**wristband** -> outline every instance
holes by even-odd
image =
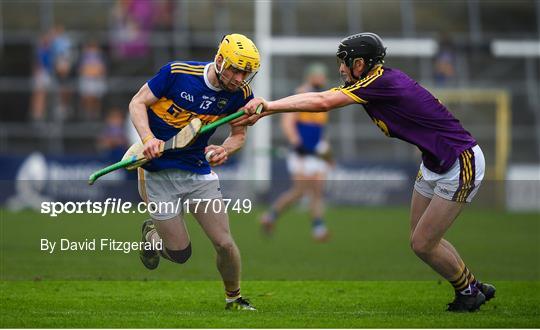
[[[150,140],[154,138],[155,137],[151,134],[147,136],[142,140],[143,145]]]

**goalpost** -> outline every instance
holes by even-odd
[[[473,135],[480,140],[484,139],[485,143],[479,142],[486,155],[486,175],[485,179],[492,180],[503,181],[506,175],[508,162],[508,157],[510,152],[511,128],[511,115],[510,96],[508,91],[501,89],[430,89],[453,113],[460,112],[457,117],[461,119],[469,117],[477,117],[476,123],[465,123],[466,128],[471,130],[478,129],[478,135],[473,130]],[[474,112],[468,116],[464,112],[469,105],[474,107]],[[487,122],[477,122],[487,120]],[[482,129],[482,127],[487,127],[487,129]],[[493,154],[493,158],[488,156]]]

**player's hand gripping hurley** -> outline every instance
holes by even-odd
[[[171,150],[185,148],[195,141],[199,134],[203,134],[222,125],[240,117],[245,114],[244,110],[240,110],[236,112],[207,125],[203,126],[201,120],[197,118],[191,120],[189,124],[182,128],[179,133],[164,143],[161,147],[160,154],[166,151]],[[90,175],[88,182],[91,185],[100,177],[121,168],[134,169],[141,166],[149,161],[141,152],[128,158],[122,160],[109,166],[95,172]],[[258,105],[256,112],[259,113],[262,111],[262,105]]]

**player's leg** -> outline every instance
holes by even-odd
[[[444,174],[438,175],[424,168],[420,172],[415,184],[415,190],[411,204],[411,246],[417,255],[452,284],[456,292],[456,298],[449,306],[450,311],[471,311],[477,309],[486,299],[494,297],[495,289],[492,285],[480,283],[469,270],[452,244],[442,237],[455,220],[463,208],[466,202],[470,202],[477,191],[483,177],[483,156],[479,147],[464,152],[454,167]],[[428,189],[426,183],[431,184],[432,191]],[[480,157],[475,163],[475,154]],[[433,189],[432,182],[437,182]],[[431,201],[427,202],[431,196]]]
[[[276,222],[280,214],[293,204],[299,200],[304,194],[308,183],[304,176],[299,174],[294,174],[292,177],[292,185],[289,189],[281,194],[272,205],[269,210],[262,215],[260,220],[262,228],[264,233],[269,234],[273,232]]]
[[[218,199],[222,211],[218,213],[211,210],[212,206],[209,207],[207,212],[204,212],[205,204],[201,203],[193,214],[195,218],[199,223],[205,233],[212,243],[217,253],[217,266],[222,277],[227,291],[232,292],[238,290],[240,285],[241,260],[239,251],[230,233],[228,215],[223,211],[224,207],[224,203]],[[212,201],[215,206],[217,202]]]
[[[275,203],[274,202],[272,208],[278,215],[284,211],[294,203],[298,201],[299,198],[303,196],[304,192],[306,189],[306,177],[300,174],[293,176],[293,183],[290,189],[279,196]]]
[[[293,185],[290,190],[282,195],[280,199],[279,197],[274,204],[274,207],[279,214],[284,211],[299,200],[305,193],[306,190],[309,183],[308,178],[302,175],[298,174],[293,177]]]
[[[422,166],[421,166],[418,174],[415,183],[411,200],[410,219],[410,239],[412,243],[413,234],[420,219],[428,207],[434,195],[435,183],[428,181],[423,175],[422,169],[430,179],[431,173]],[[464,263],[456,249],[447,241],[443,237],[440,242],[442,246],[454,255],[454,256],[462,266],[464,269]]]
[[[184,221],[182,215],[176,215],[175,217],[165,220],[153,220],[155,227],[155,231],[150,231],[147,237],[148,241],[156,242],[163,241],[163,250],[159,251],[161,256],[175,263],[185,263],[191,255],[191,241]]]
[[[325,172],[316,172],[307,183],[308,185],[307,190],[309,191],[311,199],[310,200],[310,212],[312,220],[312,235],[315,240],[322,242],[327,241],[329,237],[329,232],[324,221],[323,215],[324,213],[324,198],[325,176]]]
[[[222,199],[211,200],[209,207],[202,203],[196,208],[192,208],[194,217],[199,223],[205,233],[212,243],[216,251],[217,255],[216,262],[224,284],[226,293],[226,308],[231,309],[245,309],[250,310],[254,309],[248,302],[242,298],[240,290],[241,264],[241,259],[239,251],[230,232],[228,215],[225,211],[225,206]]]
[[[443,246],[441,242],[442,237],[453,223],[465,204],[447,200],[435,195],[418,222],[411,238],[411,246],[414,252],[425,262],[454,286],[456,293],[456,298],[448,307],[448,311],[473,311],[478,309],[485,301],[485,295],[476,287],[474,275],[464,266],[460,262],[449,249]]]
[[[217,253],[216,261],[218,270],[224,283],[227,309],[255,310],[248,301],[242,298],[240,290],[241,260],[239,251],[232,237],[229,227],[229,220],[226,208],[222,198],[218,175],[213,173],[206,175],[190,175],[187,183],[182,183],[182,188],[190,192],[185,195],[183,200],[190,202],[189,212],[193,214],[203,230],[212,243]],[[199,201],[209,200],[205,203]]]
[[[292,185],[287,191],[281,194],[271,206],[269,210],[263,214],[260,220],[262,228],[264,233],[269,234],[273,232],[276,220],[285,209],[297,201],[303,196],[305,189],[305,157],[300,156],[293,152],[290,152],[287,157],[287,168],[292,180]]]
[[[412,239],[412,235],[421,217],[424,213],[432,199],[424,196],[414,189],[411,200],[410,217],[410,236]]]
[[[483,153],[479,146],[474,146],[473,148],[463,151],[455,165],[460,169],[454,171],[454,175],[450,177],[450,182],[448,176],[437,184],[436,193],[446,199],[466,203],[470,203],[478,191],[484,177],[485,165],[485,161]],[[492,285],[481,282],[473,277],[472,283],[485,295],[487,301],[495,297],[496,288]],[[454,254],[464,272],[470,272],[457,251],[451,243],[443,239],[440,243]]]
[[[426,197],[421,194],[415,190],[413,190],[413,194],[411,202],[410,217],[410,237],[411,239],[417,224],[423,214],[431,201],[431,198]],[[460,264],[465,265],[456,249],[448,241],[443,238],[441,241],[442,246],[447,249],[453,254]]]
[[[143,235],[142,242],[152,242],[154,247],[159,242],[163,248],[157,251],[151,250],[142,250],[140,256],[142,263],[149,269],[156,269],[159,263],[159,256],[175,263],[183,264],[188,261],[192,253],[190,240],[188,232],[184,222],[181,216],[179,215],[167,220],[161,220],[149,219],[144,222],[142,231]]]
[[[176,189],[169,178],[169,171],[149,173],[139,168],[138,172],[139,178],[139,192],[143,201],[147,203],[152,202],[157,209],[151,215],[151,219],[144,221],[142,229],[142,241],[147,242],[162,243],[162,249],[157,251],[153,250],[141,250],[139,255],[142,262],[148,269],[155,269],[159,263],[159,256],[176,263],[185,263],[191,255],[191,245],[188,232],[183,219],[180,214],[181,210],[177,210],[165,206],[164,202],[175,202],[175,198],[170,197],[175,194]]]
[[[454,275],[461,271],[459,261],[455,258],[454,254],[442,245],[441,241],[444,234],[452,224],[461,210],[464,204],[449,201],[435,195],[431,200],[423,213],[420,217],[411,236],[411,246],[414,252],[423,260],[446,279],[451,280],[456,276]]]

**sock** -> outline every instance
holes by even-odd
[[[450,281],[456,292],[463,295],[471,295],[478,291],[477,284],[476,280],[473,274],[469,271],[467,267],[464,267],[460,274],[456,278],[455,280]]]
[[[277,219],[278,215],[278,213],[275,209],[275,208],[272,207],[268,212],[269,218],[271,222],[273,222]]]
[[[323,219],[322,221],[322,218],[314,218],[312,222],[312,227],[315,228],[323,226],[324,228],[325,224]]]
[[[159,242],[161,242],[160,244],[163,248],[163,243],[160,241],[162,241],[156,229],[152,229],[147,233],[145,238],[148,242],[152,242],[154,245]],[[165,249],[161,250],[157,250],[156,252],[162,257],[168,260],[172,261],[170,257],[166,254]]]
[[[160,236],[158,234],[156,229],[153,229],[147,233],[145,239],[149,242],[153,242],[154,244],[160,242],[161,240]]]
[[[228,303],[232,302],[241,297],[240,291],[240,287],[239,289],[231,291],[225,290],[226,300],[225,298],[227,304]]]

